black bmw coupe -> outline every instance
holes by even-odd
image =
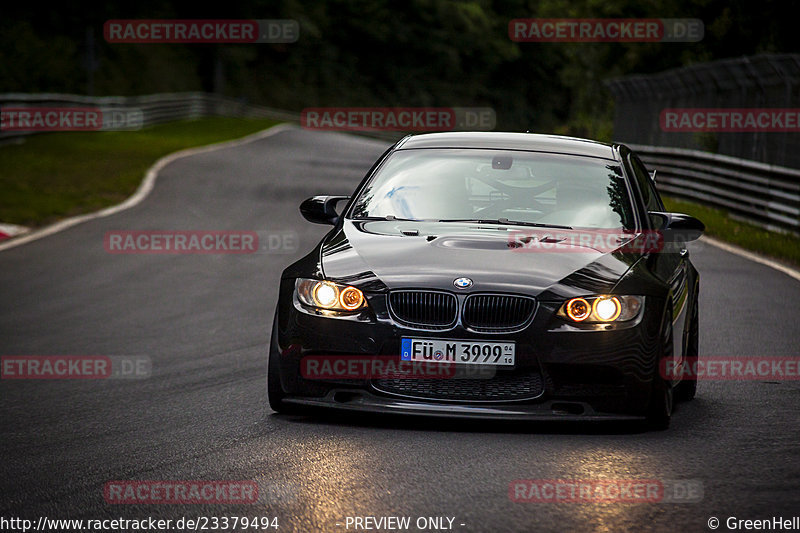
[[[284,270],[282,277],[270,344],[267,382],[270,407],[279,413],[314,407],[455,417],[533,420],[644,420],[657,429],[668,427],[674,400],[694,398],[697,384],[664,371],[698,355],[698,307],[699,275],[689,259],[686,242],[700,237],[704,224],[688,215],[665,212],[655,181],[635,153],[625,146],[551,135],[470,132],[409,135],[384,152],[351,196],[314,196],[299,207],[307,220],[334,226],[310,253]]]

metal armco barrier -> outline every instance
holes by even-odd
[[[299,123],[301,114],[296,112],[249,104],[238,99],[200,92],[183,92],[124,97],[115,96],[101,97],[51,93],[8,93],[0,94],[0,110],[6,107],[55,107],[66,108],[71,107],[100,108],[104,110],[136,111],[141,120],[139,128],[172,121],[214,116],[260,118]],[[8,143],[40,132],[6,131],[0,130],[0,144]],[[404,135],[399,132],[372,130],[358,133],[385,140],[396,141]]]
[[[656,180],[659,190],[670,195],[725,209],[735,216],[745,219],[768,229],[800,233],[800,170],[766,164],[748,160],[694,150],[627,144],[638,153],[649,170],[657,170]]]
[[[203,92],[188,92],[186,93],[170,93],[125,97],[92,97],[77,95],[49,93],[34,94],[18,93],[10,93],[0,94],[0,109],[7,107],[91,107],[122,111],[135,110],[141,112],[141,127],[173,121],[212,116],[221,116],[259,118],[290,121],[298,121],[300,114],[296,113],[248,104],[236,99]],[[26,136],[36,132],[0,131],[0,141],[7,141]]]
[[[733,214],[769,229],[800,233],[800,170],[766,164],[754,161],[688,149],[627,144],[637,151],[650,169],[658,170],[657,181],[660,190],[670,195],[725,209]],[[171,121],[213,116],[264,118],[294,122],[299,122],[299,113],[248,104],[235,99],[202,92],[185,93],[171,93],[126,97],[91,97],[76,95],[43,93],[39,94],[10,93],[0,94],[0,107],[97,107],[123,110],[136,109],[141,111],[142,127]],[[8,142],[31,133],[0,130],[0,142]],[[375,136],[393,140],[402,135],[392,132],[381,132]]]

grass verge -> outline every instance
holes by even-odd
[[[794,266],[800,266],[800,238],[792,235],[769,231],[757,226],[731,218],[726,211],[671,197],[663,197],[664,203],[669,211],[689,214],[698,218],[705,223],[707,235],[774,258]]]
[[[213,117],[194,120],[174,122],[129,132],[71,132],[42,134],[29,137],[23,144],[0,146],[0,222],[38,227],[62,218],[90,212],[119,203],[135,192],[149,167],[162,156],[183,149],[239,138],[272,126],[278,122],[262,119]]]

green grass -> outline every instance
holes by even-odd
[[[698,218],[705,223],[707,235],[777,259],[795,266],[800,266],[800,238],[792,235],[769,231],[757,226],[731,218],[726,211],[686,201],[668,197],[663,197],[664,202],[669,211],[686,213]]]
[[[33,135],[20,145],[0,146],[0,222],[40,227],[61,218],[93,211],[119,203],[135,192],[149,167],[160,157],[179,150],[242,137],[269,127],[277,123],[271,120],[214,117],[188,121],[180,121],[129,132],[68,132]]]

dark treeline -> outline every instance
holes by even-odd
[[[488,106],[496,109],[499,129],[559,132],[606,139],[611,136],[612,101],[602,80],[633,73],[648,73],[699,62],[764,52],[790,52],[799,50],[800,35],[789,19],[793,2],[728,0],[672,1],[639,0],[539,1],[508,0],[484,1],[407,0],[398,2],[347,0],[323,2],[230,0],[215,5],[185,1],[146,0],[118,5],[114,2],[67,3],[29,2],[5,8],[0,20],[0,92],[60,92],[103,95],[125,95],[194,90],[215,91],[255,103],[295,110],[315,106]],[[103,40],[103,23],[108,19],[262,19],[285,18],[300,21],[300,41],[290,44],[220,45],[109,44]],[[705,38],[700,43],[513,43],[507,35],[510,19],[531,17],[698,18],[705,22]]]

